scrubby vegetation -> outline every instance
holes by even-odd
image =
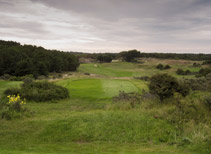
[[[168,65],[164,66],[163,64],[158,64],[156,67],[157,69],[162,70],[170,69],[171,67]]]
[[[108,54],[100,54],[102,55],[98,55],[97,60],[99,62],[104,63],[102,62],[109,63],[112,61],[112,56]]]
[[[8,99],[1,100],[0,107],[1,105],[1,117],[2,119],[6,119],[8,120],[20,118],[26,116],[30,116],[31,113],[23,106],[26,104],[26,100],[21,98],[20,95],[8,95],[7,97]]]
[[[6,95],[18,95],[18,94],[22,97],[27,99],[28,100],[32,101],[41,102],[57,100],[64,99],[69,97],[69,93],[67,89],[63,87],[56,85],[52,83],[46,82],[35,82],[25,81],[25,83],[21,85],[21,88],[11,88],[7,89],[4,93]]]
[[[159,96],[160,100],[163,101],[165,99],[173,96],[175,92],[179,92],[180,93],[184,96],[186,96],[187,95],[189,91],[188,87],[184,86],[184,84],[181,85],[177,80],[177,79],[169,75],[165,74],[158,74],[153,76],[152,75],[151,80],[149,86],[149,87],[151,93],[156,95]]]
[[[188,70],[184,71],[184,70],[180,68],[178,69],[177,69],[176,73],[179,75],[188,75],[192,74],[190,70]]]

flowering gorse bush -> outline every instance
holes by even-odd
[[[14,110],[20,112],[22,110],[22,106],[26,104],[26,100],[24,98],[23,101],[19,95],[15,96],[17,95],[10,95],[6,97],[9,99],[7,105],[8,103],[9,109],[10,110]]]
[[[26,100],[21,98],[20,95],[8,95],[6,99],[5,97],[5,104],[1,113],[0,114],[2,118],[9,120],[23,117],[28,116],[30,116],[31,113],[23,106],[26,104]]]

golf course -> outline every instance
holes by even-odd
[[[149,91],[148,86],[149,82],[137,79],[134,77],[145,76],[151,76],[157,73],[167,73],[178,78],[183,78],[174,72],[179,68],[187,69],[198,72],[200,68],[192,67],[193,61],[175,60],[141,59],[142,63],[128,63],[124,62],[98,63],[81,64],[77,72],[73,72],[69,75],[63,73],[63,77],[58,79],[45,79],[57,85],[67,88],[69,93],[69,98],[63,100],[44,102],[27,101],[25,107],[33,114],[23,118],[10,120],[0,119],[0,153],[9,154],[15,154],[24,153],[28,154],[43,153],[99,154],[189,154],[208,153],[204,139],[206,135],[211,129],[207,126],[207,130],[203,127],[204,123],[200,125],[201,129],[193,123],[187,122],[193,125],[188,128],[184,128],[182,134],[175,124],[169,123],[168,117],[175,108],[171,103],[163,104],[154,99],[142,100],[133,107],[126,101],[115,101],[113,98],[119,95],[120,91],[127,93],[136,93],[140,95],[144,92]],[[4,91],[8,88],[20,87],[22,81],[6,81],[0,80],[0,95],[3,96]],[[172,68],[168,70],[159,70],[155,68],[158,63],[169,64]],[[183,99],[189,99],[203,96],[202,92],[195,92]],[[186,78],[195,78],[192,74]]]

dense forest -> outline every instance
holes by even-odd
[[[35,78],[40,75],[48,75],[49,72],[75,71],[76,71],[79,65],[79,63],[78,59],[74,54],[66,52],[62,52],[54,50],[48,50],[41,47],[38,47],[30,45],[21,45],[20,43],[9,41],[0,41],[0,75],[9,74],[9,75],[18,76],[22,76],[30,74],[32,74]]]

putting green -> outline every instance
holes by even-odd
[[[124,80],[108,79],[66,79],[68,80],[59,81],[56,83],[63,86],[69,89],[70,95],[73,98],[91,98],[98,99],[111,98],[116,95],[118,95],[119,91],[132,92],[138,92],[138,88],[132,83],[129,81]]]

